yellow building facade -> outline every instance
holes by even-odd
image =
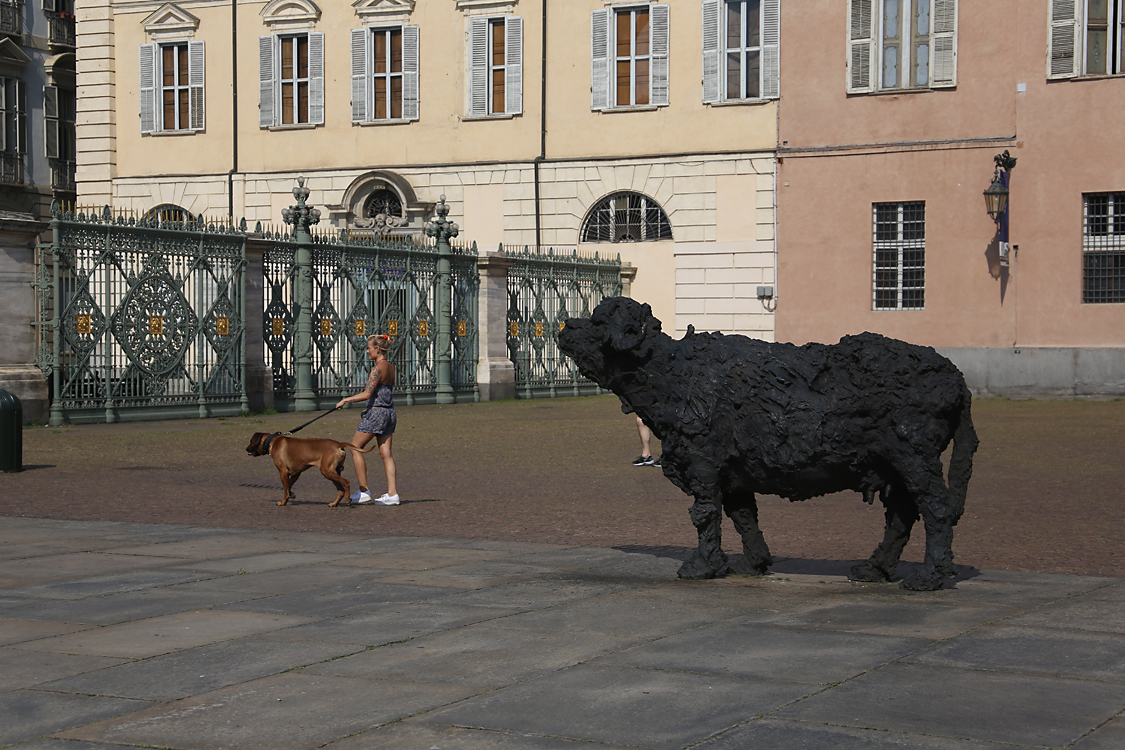
[[[646,3],[597,0],[368,0],[318,5],[311,0],[146,2],[91,0],[79,5],[78,189],[80,202],[148,212],[167,211],[277,223],[298,175],[304,175],[328,226],[418,232],[444,194],[464,238],[489,251],[500,245],[573,248],[617,255],[637,268],[631,296],[649,303],[669,333],[694,327],[773,339],[773,316],[758,287],[774,284],[779,17],[777,0],[731,4],[705,0]]]

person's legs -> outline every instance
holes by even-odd
[[[367,467],[365,458],[365,454],[356,451],[352,451],[352,455],[360,491],[367,491],[368,487],[367,480]],[[360,448],[366,447],[374,435],[367,433],[357,431],[349,443]]]
[[[397,497],[396,465],[392,453],[392,444],[393,432],[392,434],[376,436],[379,448],[379,452],[382,459],[387,481],[387,495],[392,498]]]
[[[638,466],[643,466],[652,463],[650,442],[651,438],[651,432],[638,415],[636,418],[637,428],[641,442],[642,450],[641,456],[633,461],[633,465]]]

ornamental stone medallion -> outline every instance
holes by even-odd
[[[169,274],[166,266],[153,262],[131,288],[111,319],[111,331],[132,363],[149,376],[169,374],[179,365],[186,349],[193,343],[199,327],[195,314],[176,281]]]

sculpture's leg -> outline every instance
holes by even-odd
[[[743,556],[729,566],[732,573],[759,575],[766,573],[773,560],[758,524],[758,514],[755,496],[751,491],[744,494],[729,494],[724,496],[724,512],[731,519],[743,542]]]
[[[939,464],[938,471],[920,495],[918,503],[926,533],[926,550],[924,564],[904,578],[901,587],[913,590],[936,590],[941,588],[945,577],[955,575],[952,550],[953,528],[958,519],[957,508],[941,477]]]
[[[702,500],[698,497],[690,510],[691,521],[698,531],[699,545],[692,558],[683,564],[678,571],[679,578],[706,579],[724,575],[729,572],[726,555],[721,550],[721,512],[717,503]]]
[[[919,516],[918,510],[912,498],[900,486],[895,486],[883,501],[885,508],[885,533],[884,538],[867,561],[852,567],[850,576],[853,580],[877,582],[893,580],[901,554],[909,539],[911,530]]]

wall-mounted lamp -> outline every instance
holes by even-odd
[[[1008,229],[1008,216],[1007,212],[1009,193],[1009,182],[1010,174],[1016,163],[1016,159],[1010,155],[1009,151],[1005,150],[1002,154],[998,154],[994,156],[995,167],[993,180],[989,187],[984,191],[987,211],[998,224],[1000,260],[1002,266],[1008,265],[1009,254]]]

